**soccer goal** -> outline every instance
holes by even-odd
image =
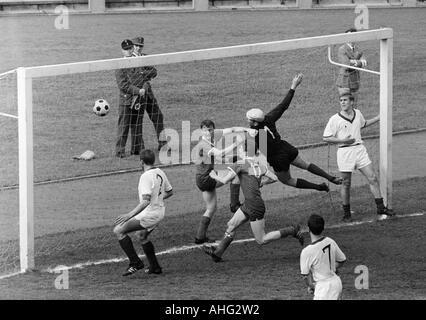
[[[290,87],[292,77],[298,72],[304,72],[304,82],[297,90],[291,106],[285,113],[278,129],[285,139],[298,146],[307,160],[320,163],[331,171],[336,169],[330,164],[335,155],[322,141],[322,133],[329,117],[339,111],[338,96],[335,81],[338,67],[329,62],[328,47],[350,42],[365,44],[374,62],[369,65],[380,75],[365,76],[362,89],[370,106],[364,109],[369,117],[380,113],[380,126],[374,131],[380,138],[374,144],[381,187],[384,200],[388,207],[392,207],[392,103],[393,31],[389,28],[260,43],[149,55],[138,57],[91,61],[23,68],[16,69],[12,79],[17,82],[14,90],[0,81],[0,85],[9,90],[10,97],[16,89],[17,113],[0,108],[0,119],[17,128],[19,153],[2,171],[8,179],[2,181],[0,195],[3,201],[18,198],[19,206],[11,206],[7,211],[19,210],[19,220],[5,221],[2,232],[11,236],[0,240],[3,246],[0,250],[14,268],[2,267],[2,273],[23,272],[33,269],[47,269],[59,264],[74,264],[90,260],[112,259],[121,253],[112,234],[113,217],[131,209],[137,198],[137,184],[139,165],[137,157],[117,158],[114,149],[117,122],[118,92],[114,71],[122,69],[157,66],[159,76],[151,82],[164,116],[164,135],[169,138],[178,135],[178,143],[172,147],[178,149],[178,160],[162,161],[166,165],[179,165],[170,167],[170,175],[177,186],[177,197],[170,209],[181,212],[201,210],[201,206],[192,205],[193,194],[180,199],[179,192],[183,194],[190,188],[196,190],[191,167],[182,165],[191,163],[191,135],[205,117],[214,119],[218,128],[245,125],[245,111],[255,106],[267,111],[280,102]],[[144,120],[145,147],[157,148],[157,137],[146,114]],[[96,117],[91,111],[95,100],[105,98],[113,110],[105,117]],[[91,161],[72,160],[72,156],[89,149],[95,151],[96,157]],[[278,195],[276,189],[266,189],[265,198]],[[2,155],[9,144],[14,143],[12,138],[3,145]],[[15,172],[19,178],[16,182],[11,172]],[[16,251],[10,247],[19,247],[19,257]]]

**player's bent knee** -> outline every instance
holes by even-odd
[[[122,231],[120,226],[118,225],[116,225],[113,229],[114,234],[118,235],[117,236],[122,234]]]

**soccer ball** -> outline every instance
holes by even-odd
[[[108,114],[110,110],[110,107],[108,102],[104,99],[98,99],[95,103],[93,108],[93,112],[97,115],[100,116],[104,116]]]

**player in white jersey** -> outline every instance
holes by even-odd
[[[127,214],[120,215],[115,221],[114,233],[117,235],[120,246],[129,258],[129,266],[123,276],[127,276],[132,274],[143,268],[144,264],[134,249],[132,241],[128,234],[136,231],[144,252],[147,258],[149,266],[144,272],[159,274],[163,272],[157,260],[152,242],[148,240],[148,236],[164,217],[165,211],[164,200],[173,195],[172,187],[165,173],[160,169],[153,166],[155,162],[155,155],[153,151],[149,150],[142,150],[140,157],[144,171],[140,178],[138,187],[139,199],[139,204]]]
[[[374,195],[377,208],[378,220],[382,220],[393,215],[392,211],[385,207],[381,193],[379,183],[366,149],[361,138],[361,129],[369,126],[379,121],[379,116],[366,120],[358,109],[353,108],[354,99],[350,92],[346,91],[341,94],[340,101],[341,111],[330,118],[324,131],[323,136],[323,140],[330,143],[334,143],[338,145],[337,156],[337,163],[343,179],[341,193],[344,215],[342,220],[347,221],[352,220],[350,208],[350,192],[352,171],[358,170],[367,178],[372,194]]]
[[[324,229],[324,220],[320,215],[312,214],[308,220],[308,224],[311,240],[311,244],[303,249],[300,256],[300,263],[301,273],[307,284],[309,293],[314,293],[314,300],[337,300],[341,298],[342,288],[342,283],[340,278],[336,273],[338,268],[346,261],[346,257],[334,240],[330,238],[321,235]]]

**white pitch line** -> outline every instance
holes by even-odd
[[[53,268],[49,268],[42,271],[51,273],[58,272],[63,270],[80,269],[91,266],[99,265],[103,264],[116,263],[127,261],[129,259],[126,257],[120,257],[122,258],[108,259],[109,260],[90,261],[83,263],[76,264],[71,266],[60,266]],[[199,245],[187,245],[178,247],[174,247],[157,253],[157,256],[171,254],[192,250],[198,248],[202,248],[204,244]],[[325,228],[327,229],[333,229],[345,227],[359,226],[360,225],[376,222],[378,220],[372,219],[370,220],[356,221],[354,222],[337,224],[331,226]],[[426,214],[426,212],[421,212],[417,213],[410,214],[398,216],[392,219],[398,218],[397,219],[422,216]],[[232,244],[237,244],[255,241],[254,237],[247,239],[242,239],[233,241]],[[309,230],[305,228],[301,231],[305,233]],[[140,255],[141,258],[146,255]]]
[[[121,258],[107,259],[95,261],[90,261],[83,263],[76,264],[69,266],[65,266],[61,265],[54,268],[47,268],[41,272],[56,273],[64,270],[81,269],[86,267],[107,264],[125,262],[128,258],[126,257],[119,257]],[[174,247],[157,253],[158,256],[162,255],[173,254],[185,251],[194,250],[192,249],[202,248],[204,244],[199,245],[187,245],[178,247]],[[370,220],[356,221],[354,222],[337,224],[331,226],[325,228],[327,229],[333,229],[345,227],[359,226],[360,225],[376,222],[378,220],[372,219]],[[399,219],[403,218],[423,216],[426,212],[420,212],[395,217]],[[232,244],[238,244],[255,241],[254,237],[247,239],[242,239],[233,241]],[[20,272],[16,272],[16,273],[0,276],[0,280],[14,276],[19,275],[24,273]],[[304,228],[301,232],[308,232],[308,228]],[[146,255],[140,255],[141,258]]]
[[[22,272],[16,272],[14,273],[9,274],[1,276],[0,275],[0,280],[8,278],[22,274],[24,273]]]
[[[18,119],[18,116],[5,113],[0,112],[0,116],[10,117],[11,118]]]

